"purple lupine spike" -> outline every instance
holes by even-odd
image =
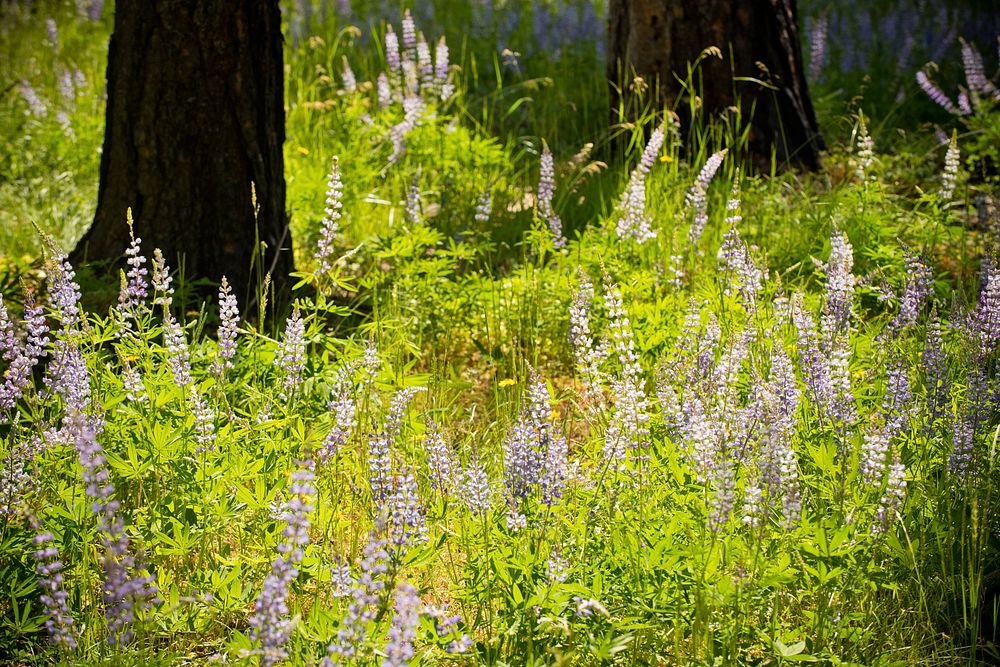
[[[723,454],[716,460],[712,470],[711,481],[714,489],[708,523],[711,532],[716,533],[722,532],[728,523],[735,504],[735,474],[734,463],[729,456]]]
[[[863,114],[859,114],[858,123],[855,136],[856,140],[856,150],[855,155],[857,162],[855,171],[855,175],[858,181],[864,183],[869,179],[869,170],[874,163],[875,159],[874,148],[874,142],[868,131],[867,125]]]
[[[419,78],[419,87],[420,93],[433,97],[437,95],[435,87],[435,76],[433,60],[430,48],[424,37],[423,33],[419,33],[416,46],[416,61]]]
[[[888,474],[885,489],[877,510],[871,532],[875,536],[885,533],[889,527],[890,521],[897,516],[905,498],[906,480],[905,482],[906,469],[897,451],[893,460],[888,466]]]
[[[320,237],[314,257],[317,264],[317,273],[328,273],[333,267],[332,262],[334,247],[340,232],[340,222],[342,215],[343,184],[341,178],[338,158],[334,156],[332,160],[331,168],[328,178],[324,214],[321,224]]]
[[[960,38],[963,64],[967,83],[970,90],[976,93],[1000,99],[1000,92],[985,75],[985,69],[982,58],[975,46]]]
[[[238,304],[226,277],[224,275],[221,279],[218,299],[220,324],[217,333],[218,351],[211,367],[212,374],[220,381],[224,380],[227,372],[234,367],[233,359],[236,353],[239,317],[239,311]]]
[[[974,442],[975,430],[971,419],[964,415],[953,419],[951,426],[952,450],[949,456],[949,469],[952,475],[963,482],[971,478],[975,471],[975,453]]]
[[[454,454],[442,435],[438,426],[432,421],[428,421],[425,443],[431,488],[440,491],[444,494],[448,494],[455,489],[459,468]]]
[[[690,245],[697,246],[708,220],[707,197],[707,190],[717,171],[726,156],[728,149],[723,149],[709,157],[686,195],[685,200],[686,207],[692,217],[692,221],[688,237]]]
[[[468,510],[474,516],[483,516],[489,513],[492,507],[491,492],[490,487],[485,469],[478,459],[473,459],[463,468],[461,484],[461,495]]]
[[[924,349],[922,355],[922,362],[924,373],[926,416],[925,423],[927,432],[936,432],[939,428],[939,422],[945,415],[950,404],[950,383],[946,357],[943,349],[942,330],[941,322],[935,317],[927,325]]]
[[[376,85],[378,105],[380,109],[386,109],[392,104],[392,94],[389,80],[386,74],[383,72],[378,75]]]
[[[357,406],[353,395],[354,385],[351,377],[355,369],[355,364],[348,364],[341,368],[335,377],[331,391],[331,400],[328,406],[329,411],[333,413],[334,421],[334,426],[324,439],[323,443],[318,452],[321,463],[326,463],[338,455],[340,449],[348,440],[356,428],[356,420]]]
[[[960,153],[957,138],[957,132],[953,131],[952,137],[948,143],[944,164],[944,168],[941,175],[941,187],[938,193],[939,198],[944,202],[950,202],[952,198],[959,173],[960,165]]]
[[[75,273],[65,254],[55,245],[55,241],[51,238],[47,240],[50,255],[47,263],[49,275],[49,302],[55,313],[62,327],[63,331],[67,332],[80,321],[80,312],[79,302],[81,297],[80,288],[75,279]]]
[[[89,377],[84,356],[75,340],[57,339],[52,351],[52,358],[46,370],[45,382],[48,390],[51,394],[61,397],[66,412],[74,410],[83,411],[86,407],[90,397]]]
[[[900,310],[889,326],[890,331],[898,331],[915,323],[921,310],[933,291],[933,276],[929,266],[916,254],[906,249],[904,262],[906,267],[906,281],[900,303]]]
[[[190,356],[184,330],[180,324],[169,310],[165,308],[163,319],[163,344],[166,349],[170,366],[175,384],[182,389],[193,382],[191,373]]]
[[[721,268],[727,276],[726,294],[730,295],[734,293],[738,294],[745,308],[750,312],[755,312],[758,293],[763,286],[763,282],[766,276],[753,259],[737,228],[733,225],[725,234],[717,256]]]
[[[286,320],[285,332],[276,354],[276,363],[282,374],[282,386],[281,397],[290,398],[301,386],[306,362],[305,323],[297,306]]]
[[[588,276],[581,269],[579,273],[578,288],[570,308],[570,323],[569,336],[576,361],[576,366],[583,382],[587,395],[599,404],[602,400],[601,392],[605,375],[601,367],[607,356],[607,348],[601,341],[595,344],[590,326],[590,313],[594,298],[594,287]]]
[[[425,101],[420,96],[408,96],[403,101],[404,119],[390,128],[390,138],[393,149],[389,159],[390,164],[398,163],[402,158],[406,148],[406,137],[420,123],[420,119],[425,109]]]
[[[664,142],[665,136],[665,123],[653,131],[645,147],[639,163],[632,172],[620,205],[622,214],[618,221],[616,230],[619,238],[631,237],[640,244],[656,236],[656,232],[651,228],[652,218],[647,214],[645,204],[646,200],[645,179],[654,164]]]
[[[825,297],[821,318],[821,330],[828,350],[836,337],[847,334],[849,329],[856,278],[853,273],[853,249],[846,234],[839,230],[833,230],[830,241],[831,245],[830,258],[826,265],[826,282]]]
[[[30,442],[10,437],[11,442],[5,453],[0,470],[0,520],[11,521],[25,515],[28,509],[27,502],[31,495],[39,491],[41,487],[34,465],[38,453],[45,449],[45,444],[39,436],[34,436]]]
[[[285,523],[282,533],[282,541],[277,545],[278,556],[272,561],[270,574],[266,578],[250,619],[252,640],[261,644],[250,653],[259,655],[261,664],[267,666],[275,665],[287,657],[288,651],[285,646],[294,628],[287,602],[290,584],[298,577],[297,565],[304,559],[304,549],[309,543],[310,515],[316,493],[312,460],[305,460],[291,475],[289,495],[281,510],[281,520]]]
[[[172,302],[173,289],[171,286],[172,279],[169,268],[159,248],[155,248],[152,263],[153,270],[152,274],[151,283],[154,294],[153,305],[160,305],[168,308]]]
[[[394,476],[391,484],[392,490],[386,501],[389,522],[388,527],[390,542],[398,553],[403,553],[407,548],[425,543],[428,539],[425,521],[418,494],[416,478],[409,469]]]
[[[487,187],[480,196],[477,202],[474,218],[478,223],[484,224],[490,221],[492,210],[492,196],[490,191]]]
[[[76,649],[78,632],[74,625],[74,621],[68,605],[68,595],[63,584],[63,564],[59,558],[59,553],[54,544],[54,538],[51,532],[43,532],[35,535],[32,539],[32,544],[35,548],[32,555],[36,563],[35,570],[40,577],[39,586],[43,592],[40,599],[45,610],[46,618],[45,624],[51,642],[71,651]]]
[[[559,249],[565,247],[566,240],[562,233],[562,220],[555,212],[552,205],[555,191],[555,174],[553,157],[546,144],[543,148],[540,160],[540,172],[538,185],[536,191],[536,203],[539,217],[548,224],[555,248]]]
[[[409,582],[403,581],[397,585],[395,593],[394,613],[388,636],[388,642],[385,648],[385,658],[382,662],[382,667],[403,667],[410,664],[415,655],[414,642],[416,638],[416,630],[419,623],[421,604],[417,591]]]
[[[29,113],[36,118],[42,118],[46,116],[48,112],[47,106],[35,90],[27,80],[21,80],[18,89],[22,97],[27,104]]]
[[[421,204],[419,181],[419,174],[416,174],[407,191],[405,210],[405,219],[412,225],[418,225],[422,223]]]
[[[58,30],[56,22],[53,18],[49,17],[45,20],[47,38],[53,50],[58,50],[59,43],[58,34]]]
[[[391,76],[398,77],[401,75],[401,63],[399,41],[390,23],[386,28],[384,39],[384,43],[386,51],[387,68]]]
[[[145,267],[146,259],[141,253],[141,238],[134,235],[134,222],[132,216],[131,207],[127,211],[127,221],[131,241],[125,252],[128,268],[125,274],[125,281],[119,296],[119,311],[128,312],[140,307],[148,296],[147,270]]]
[[[983,262],[984,268],[983,285],[975,308],[969,318],[971,327],[979,340],[984,355],[990,354],[1000,342],[1000,270],[996,269],[990,257],[986,257]]]
[[[13,410],[20,398],[31,383],[33,367],[46,355],[46,347],[49,341],[48,334],[49,330],[45,320],[44,310],[41,304],[36,302],[33,291],[28,290],[25,295],[23,315],[23,322],[25,333],[23,342],[18,340],[13,332],[13,326],[5,308],[0,313],[0,342],[4,346],[3,357],[9,364],[3,376],[3,382],[0,386],[0,412]]]
[[[402,40],[404,55],[405,59],[412,61],[414,60],[414,54],[415,50],[418,45],[418,39],[416,27],[410,10],[408,8],[404,10],[401,22],[402,32]]]
[[[194,430],[197,447],[193,450],[197,453],[215,450],[215,414],[206,400],[199,393],[196,388],[192,388],[189,398],[189,407],[194,419]]]
[[[357,90],[357,80],[346,56],[342,56],[342,66],[341,70],[342,86],[343,91],[349,94],[354,94]]]
[[[812,29],[809,35],[810,50],[809,67],[809,81],[814,82],[819,81],[822,70],[826,63],[827,55],[828,16],[824,14],[812,21]]]
[[[918,84],[931,99],[934,102],[953,115],[960,115],[960,111],[946,94],[932,82],[924,71],[921,70],[916,73],[916,80]]]
[[[441,100],[446,100],[451,97],[454,92],[454,85],[449,82],[449,50],[444,36],[442,36],[436,45],[435,52],[434,88],[438,91],[439,96]]]

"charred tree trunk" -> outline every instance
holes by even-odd
[[[94,222],[72,253],[74,261],[108,259],[119,265],[129,241],[125,210],[131,206],[138,235],[148,256],[158,246],[173,269],[183,267],[186,276],[217,281],[225,274],[238,293],[251,288],[250,264],[258,240],[267,246],[260,263],[280,289],[292,268],[291,242],[285,205],[282,146],[284,134],[282,38],[278,0],[121,0],[116,2],[114,31],[110,44],[107,74],[108,96],[98,204]],[[258,210],[255,217],[250,186],[254,186]]]
[[[686,93],[682,81],[687,78],[688,68],[708,46],[719,47],[723,58],[706,57],[694,79],[702,110],[711,116],[737,105],[751,124],[748,147],[755,166],[767,170],[773,152],[779,164],[791,163],[810,169],[819,168],[819,152],[823,146],[806,84],[797,27],[796,0],[609,0],[609,76],[614,110],[622,103],[628,108],[637,75],[656,90],[664,106],[678,109],[684,124],[689,124],[682,98]]]

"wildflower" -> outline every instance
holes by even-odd
[[[38,478],[33,469],[36,456],[45,446],[37,435],[29,442],[11,436],[0,473],[0,519],[9,521],[20,516],[25,512],[29,495],[39,490],[40,486]]]
[[[401,159],[406,147],[406,137],[419,124],[420,118],[425,109],[425,102],[420,96],[408,96],[403,101],[404,119],[390,128],[390,138],[393,148],[389,158],[390,164],[398,163]]]
[[[127,400],[133,403],[144,403],[148,402],[148,398],[142,378],[138,372],[131,365],[123,356],[121,361],[122,365],[122,378]]]
[[[239,314],[238,304],[226,277],[225,275],[221,279],[218,299],[220,323],[217,334],[218,349],[216,358],[212,362],[211,373],[221,382],[224,378],[226,373],[234,367],[233,361],[236,351],[236,340],[238,332]]]
[[[953,132],[952,136],[949,143],[945,158],[944,168],[941,177],[941,187],[938,194],[939,198],[945,202],[951,201],[958,176],[960,165],[960,153],[957,141],[957,132]]]
[[[338,158],[334,156],[327,182],[326,205],[323,218],[321,223],[320,238],[314,258],[318,265],[317,273],[328,273],[332,268],[331,260],[334,250],[334,245],[339,234],[340,229],[343,189],[340,173]]]
[[[974,474],[975,468],[974,428],[972,422],[968,417],[963,415],[954,419],[952,423],[952,451],[949,457],[949,471],[958,479],[964,481],[968,479]]]
[[[942,326],[940,320],[934,318],[928,323],[926,332],[925,345],[922,357],[925,381],[926,428],[931,431],[936,430],[938,420],[944,416],[950,404],[950,392],[947,363],[944,352],[941,331]]]
[[[564,583],[568,578],[568,564],[557,548],[554,547],[547,561],[546,570],[546,578],[550,584]]]
[[[189,396],[189,406],[194,419],[195,440],[198,444],[195,452],[210,451],[215,451],[215,414],[205,399],[201,397],[197,390],[193,388]]]
[[[384,44],[386,52],[386,58],[387,68],[389,75],[393,79],[390,84],[396,83],[394,88],[398,90],[399,86],[399,77],[401,73],[401,62],[398,37],[396,35],[391,25],[387,25],[384,40]]]
[[[993,266],[992,260],[987,257],[984,261],[984,269],[983,286],[980,292],[977,304],[970,316],[970,326],[982,345],[982,353],[987,354],[992,352],[1000,341],[1000,270]]]
[[[410,584],[404,581],[397,585],[395,593],[394,614],[388,636],[388,642],[385,648],[385,658],[382,662],[382,667],[401,667],[408,664],[415,654],[413,643],[416,637],[416,629],[419,622],[421,603],[416,589]]]
[[[581,269],[579,273],[578,287],[570,308],[570,324],[569,337],[575,356],[577,369],[583,379],[586,391],[593,398],[598,398],[603,382],[602,364],[607,355],[606,346],[602,343],[594,344],[590,327],[590,312],[594,297],[594,288],[590,280]]]
[[[392,101],[392,94],[389,81],[387,75],[383,72],[378,75],[376,85],[377,97],[379,108],[385,109],[391,105]]]
[[[333,587],[333,596],[338,598],[345,597],[350,594],[350,588],[354,583],[351,573],[349,562],[343,561],[339,565],[335,565],[331,570],[331,584]]]
[[[279,555],[272,561],[270,574],[266,577],[263,588],[256,601],[254,611],[250,618],[251,638],[260,643],[260,647],[252,652],[260,655],[262,665],[270,666],[276,664],[287,657],[288,652],[284,645],[289,638],[294,627],[287,604],[289,586],[298,574],[297,566],[304,557],[304,548],[309,542],[309,513],[313,510],[312,502],[316,492],[313,482],[313,463],[307,460],[291,476],[292,483],[289,492],[289,497],[282,509],[281,517],[285,524],[282,534],[283,540],[277,547]]]
[[[890,331],[897,331],[915,323],[920,311],[933,291],[933,277],[930,269],[917,254],[906,250],[905,255],[905,264],[907,272],[906,281],[900,303],[900,310],[889,326]]]
[[[1000,100],[1000,92],[985,75],[985,69],[982,58],[975,46],[964,39],[960,39],[964,71],[969,89],[973,92],[992,97],[996,100]]]
[[[45,20],[47,36],[51,46],[52,46],[53,50],[58,50],[58,31],[56,21],[50,17]]]
[[[46,104],[40,97],[35,90],[27,80],[21,80],[19,90],[28,107],[29,112],[36,118],[41,118],[46,116],[48,110]]]
[[[821,320],[821,329],[828,348],[832,346],[832,342],[837,337],[848,333],[856,278],[853,274],[853,248],[846,234],[835,229],[830,238],[831,246],[830,256],[826,266],[826,288]]]
[[[79,302],[81,297],[80,288],[75,279],[75,272],[62,251],[58,249],[53,239],[49,239],[48,243],[50,254],[47,264],[49,276],[49,301],[64,331],[68,331],[79,322],[80,316]]]
[[[461,497],[472,516],[484,516],[491,510],[491,497],[489,484],[485,469],[479,461],[475,459],[462,469]]]
[[[420,92],[425,93],[434,94],[435,77],[434,76],[434,67],[430,48],[421,32],[417,35],[416,52],[416,59],[420,82]]]
[[[865,182],[867,178],[867,173],[874,161],[874,143],[868,132],[867,126],[863,115],[859,115],[859,120],[856,132],[856,144],[857,148],[856,155],[857,160],[856,171],[856,176],[859,181]]]
[[[125,275],[126,281],[123,285],[119,297],[119,309],[124,312],[133,310],[141,305],[144,299],[148,298],[148,286],[146,278],[148,272],[145,267],[146,259],[141,253],[141,238],[135,236],[131,208],[127,212],[127,221],[131,241],[125,252],[128,268]]]
[[[492,202],[491,191],[487,188],[480,196],[477,203],[474,218],[479,223],[485,223],[489,222],[491,216]]]
[[[432,422],[428,422],[425,443],[431,488],[440,490],[446,493],[452,488],[458,471],[458,465],[451,450],[441,434],[437,425]]]
[[[390,541],[401,553],[408,547],[421,544],[427,541],[427,530],[417,491],[417,484],[414,475],[409,470],[405,470],[399,474],[395,475],[392,481],[392,491],[387,499],[388,517],[388,528]]]
[[[193,382],[188,348],[183,328],[165,307],[163,319],[163,339],[175,384],[182,389]]]
[[[640,244],[656,236],[651,227],[651,218],[647,214],[645,208],[645,180],[654,163],[662,147],[665,137],[665,125],[660,125],[651,135],[644,150],[639,163],[632,172],[621,203],[622,214],[617,223],[617,233],[620,238],[632,237]]]
[[[878,507],[872,529],[872,534],[877,536],[887,531],[890,520],[894,515],[898,515],[899,510],[905,497],[906,483],[905,479],[906,469],[902,463],[897,452],[892,462],[888,467],[888,478],[886,482],[886,486]]]
[[[540,174],[536,194],[537,208],[540,218],[548,224],[551,233],[555,249],[565,248],[566,240],[562,233],[562,221],[553,209],[552,202],[555,191],[555,179],[553,157],[547,146],[544,146],[540,161]]]
[[[757,295],[762,287],[765,275],[753,259],[737,228],[733,226],[725,234],[718,255],[718,259],[728,278],[728,283],[726,289],[727,295],[737,291],[746,309],[751,312],[756,309]]]
[[[812,21],[812,29],[810,32],[810,37],[809,80],[814,82],[819,80],[822,69],[826,62],[827,48],[828,16],[824,14]]]
[[[351,95],[357,91],[357,84],[355,74],[351,68],[346,56],[342,56],[342,73],[343,90]]]
[[[946,94],[931,81],[923,70],[916,72],[916,80],[918,84],[931,99],[933,101],[950,113],[956,115],[960,115],[960,111]]]
[[[580,596],[573,596],[573,600],[575,604],[575,616],[579,618],[591,617],[596,612],[604,616],[609,615],[607,610],[599,600],[583,598]]]
[[[25,295],[23,313],[25,334],[23,342],[18,341],[6,309],[0,299],[0,342],[3,359],[9,363],[7,369],[3,376],[3,382],[0,386],[0,411],[11,411],[31,383],[33,367],[46,355],[45,349],[49,341],[47,325],[45,319],[43,307],[35,301],[33,292],[27,291]]]
[[[77,645],[77,631],[67,603],[68,595],[63,584],[63,565],[59,558],[59,553],[53,542],[54,538],[51,532],[37,533],[32,539],[32,543],[35,548],[32,555],[36,563],[35,570],[40,577],[39,586],[43,591],[40,598],[47,617],[45,623],[51,641],[67,650],[74,650]]]
[[[447,100],[454,92],[454,85],[448,81],[449,75],[449,50],[443,35],[436,44],[435,53],[434,87],[437,91],[441,100]]]
[[[352,395],[353,385],[350,379],[350,374],[354,371],[354,366],[349,364],[340,369],[334,381],[332,391],[332,398],[328,408],[334,417],[334,426],[324,439],[319,451],[319,458],[322,463],[326,463],[338,454],[341,446],[346,443],[356,427],[356,404]]]
[[[75,340],[58,339],[54,347],[51,360],[46,370],[45,382],[49,392],[61,398],[67,412],[75,409],[83,411],[90,396],[90,387],[85,358]]]
[[[390,449],[395,440],[399,435],[407,410],[412,399],[418,391],[422,391],[423,387],[408,387],[399,390],[393,397],[382,431],[370,435],[368,453],[369,479],[373,499],[376,503],[380,503],[388,499],[393,490],[391,482],[391,464]]]
[[[707,201],[707,190],[718,169],[721,165],[729,149],[723,149],[709,157],[686,195],[685,200],[687,210],[691,212],[693,218],[689,233],[689,243],[693,246],[697,246],[708,220]]]
[[[419,175],[415,175],[413,180],[407,191],[405,211],[405,217],[408,222],[413,225],[421,224],[422,220],[420,198],[420,192],[418,179]]]
[[[414,57],[414,51],[417,45],[417,33],[414,21],[410,11],[407,7],[404,11],[401,22],[403,39],[403,47],[405,59],[412,61]]]
[[[297,307],[287,319],[284,336],[279,346],[276,356],[276,364],[282,373],[282,398],[288,398],[298,389],[302,382],[302,375],[305,368],[306,356],[305,358],[304,321]]]
[[[153,301],[153,305],[162,305],[165,307],[169,307],[172,301],[173,288],[171,286],[172,278],[168,267],[159,248],[155,248],[152,262],[153,270],[151,281],[152,288],[156,296]]]

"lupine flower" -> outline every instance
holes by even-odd
[[[579,284],[570,308],[570,323],[569,336],[576,361],[576,366],[584,383],[586,391],[591,398],[599,400],[604,376],[601,367],[607,355],[606,344],[594,342],[590,326],[590,312],[594,297],[594,288],[590,280],[581,269],[579,273]]]
[[[803,310],[802,294],[796,294],[791,301],[790,310],[791,318],[798,332],[797,346],[805,382],[815,404],[828,418],[843,423],[851,423],[856,419],[848,365],[849,353],[844,335],[834,340],[832,349],[822,353],[818,343],[813,316]]]
[[[29,112],[36,118],[41,118],[45,116],[48,110],[46,105],[31,85],[27,80],[21,80],[19,88],[19,92],[27,104]]]
[[[224,379],[226,372],[234,367],[233,361],[236,351],[239,317],[239,311],[237,301],[227,279],[224,275],[221,280],[218,299],[220,323],[217,334],[218,349],[216,358],[212,362],[211,373],[220,381]]]
[[[632,172],[620,206],[622,214],[617,223],[617,233],[619,238],[633,237],[640,244],[656,236],[651,227],[651,219],[645,209],[645,179],[654,164],[665,139],[665,126],[661,125],[651,135],[644,150],[639,163]]]
[[[960,115],[960,111],[946,94],[931,81],[923,70],[916,72],[916,80],[918,84],[931,99],[933,101],[950,113],[956,115]]]
[[[828,347],[832,346],[832,342],[838,336],[848,334],[856,279],[853,273],[853,250],[847,235],[841,231],[835,229],[830,238],[831,246],[830,257],[826,265],[826,281],[825,298],[821,318],[821,330]]]
[[[1000,270],[993,266],[992,260],[988,257],[984,259],[983,284],[976,306],[970,317],[970,325],[982,345],[984,354],[990,354],[1000,342]]]
[[[49,392],[61,398],[67,412],[74,410],[83,411],[90,396],[89,379],[85,360],[79,347],[75,340],[58,339],[53,347],[52,358],[46,370],[45,382]]]
[[[29,496],[40,489],[39,480],[33,469],[36,456],[44,447],[42,440],[36,436],[29,442],[10,436],[10,443],[3,461],[3,466],[0,470],[0,519],[8,522],[20,516],[27,509],[26,502]]]
[[[59,558],[58,549],[54,546],[52,533],[44,532],[33,536],[32,543],[34,547],[33,556],[36,563],[35,570],[40,577],[39,586],[43,592],[40,598],[47,617],[45,623],[51,641],[69,651],[75,650],[77,633],[67,601],[68,595],[63,584],[63,565]]]
[[[863,115],[860,115],[856,135],[856,156],[857,162],[855,175],[859,181],[865,182],[868,177],[867,173],[874,161],[874,143],[868,132],[867,126]]]
[[[960,153],[957,140],[957,133],[953,132],[952,136],[949,143],[945,158],[944,167],[941,177],[941,187],[938,194],[939,198],[945,202],[951,201],[958,176],[960,165]]]
[[[421,224],[422,220],[420,197],[420,191],[418,179],[418,175],[415,175],[414,179],[407,191],[405,211],[405,217],[408,222],[413,225]]]
[[[390,79],[389,84],[394,90],[399,90],[400,86],[401,64],[399,45],[398,39],[391,25],[387,25],[384,40],[387,68]]]
[[[368,453],[369,479],[373,499],[376,503],[380,503],[388,499],[393,490],[391,475],[391,462],[390,449],[395,440],[399,436],[404,418],[410,403],[417,392],[422,391],[423,387],[407,387],[397,391],[393,398],[381,432],[370,435]]]
[[[121,360],[122,366],[122,379],[124,388],[126,391],[126,398],[129,402],[138,403],[146,403],[149,399],[141,376],[123,356]]]
[[[343,90],[349,94],[354,94],[357,90],[357,83],[355,75],[346,56],[342,56],[342,61],[341,76],[343,84]]]
[[[340,368],[335,378],[331,392],[332,398],[327,408],[334,415],[334,426],[324,439],[323,443],[318,453],[321,463],[325,463],[336,456],[354,431],[356,424],[356,405],[353,395],[354,387],[350,377],[355,367],[352,363]]]
[[[172,301],[173,288],[171,286],[172,278],[168,267],[159,248],[155,248],[152,262],[153,270],[151,282],[155,297],[154,296],[153,305],[161,305],[165,307],[169,307]]]
[[[547,146],[543,146],[543,150],[540,160],[540,173],[538,185],[536,191],[536,203],[539,216],[549,226],[555,249],[565,248],[566,240],[562,233],[562,220],[555,212],[552,206],[552,202],[555,191],[555,176],[553,158]]]
[[[906,469],[902,463],[897,452],[892,462],[888,467],[888,476],[885,489],[878,508],[872,528],[872,534],[877,536],[887,531],[892,518],[897,515],[905,497],[906,483],[905,479]]]
[[[0,386],[0,411],[11,411],[30,384],[32,370],[39,360],[46,355],[45,348],[49,341],[43,306],[35,301],[33,293],[29,290],[25,295],[23,316],[25,333],[23,342],[19,342],[13,332],[13,326],[5,308],[0,300],[0,342],[3,346],[3,358],[9,363]]]
[[[941,322],[935,317],[927,324],[925,343],[922,359],[925,379],[926,427],[929,432],[937,429],[937,423],[945,414],[950,404],[950,388],[946,358],[944,352],[941,331]]]
[[[49,302],[55,313],[64,331],[68,331],[79,322],[80,316],[79,302],[81,297],[80,289],[75,280],[75,272],[62,251],[57,248],[53,239],[48,240],[50,255],[47,265],[49,274],[48,282],[49,286]]]
[[[480,196],[476,206],[476,210],[474,218],[477,222],[485,224],[490,221],[492,206],[492,199],[490,190],[487,187]]]
[[[966,415],[954,419],[952,423],[952,451],[949,457],[949,470],[958,479],[964,481],[970,478],[975,469],[974,427],[971,421]]]
[[[401,22],[402,29],[404,57],[411,62],[414,60],[415,50],[417,46],[417,33],[415,24],[409,9],[404,10]]]
[[[437,90],[441,100],[447,100],[454,92],[454,85],[448,81],[449,75],[449,50],[443,35],[437,43],[435,50],[435,57],[434,88]]]
[[[189,396],[189,406],[194,419],[194,425],[195,439],[198,444],[195,452],[214,451],[215,447],[215,414],[205,399],[193,388]]]
[[[394,476],[392,483],[392,491],[387,500],[388,516],[388,528],[390,541],[400,553],[409,547],[427,542],[427,532],[423,512],[420,506],[416,480],[413,474],[408,469]]]
[[[689,231],[689,243],[693,246],[697,246],[708,220],[707,199],[707,190],[718,169],[721,165],[729,149],[723,149],[709,157],[685,197],[686,208],[692,214],[692,222]]]
[[[425,102],[420,96],[407,96],[403,101],[404,119],[390,128],[390,138],[393,148],[389,158],[390,164],[398,163],[406,149],[406,136],[418,125],[425,108]]]
[[[810,32],[810,37],[809,80],[814,82],[818,81],[823,67],[826,63],[827,47],[828,15],[824,14],[812,22],[812,29]]]
[[[415,654],[413,643],[416,637],[416,629],[419,623],[421,604],[417,590],[407,582],[403,581],[397,585],[395,595],[394,614],[388,636],[388,642],[385,648],[385,658],[382,662],[382,667],[401,667],[409,664]]]
[[[445,440],[436,424],[428,421],[425,443],[431,488],[447,493],[454,487],[458,470],[458,464],[453,453]]]
[[[917,254],[907,250],[905,254],[905,264],[907,271],[906,281],[900,303],[900,310],[889,326],[890,331],[897,331],[916,322],[920,311],[933,291],[933,277],[930,269]]]
[[[304,337],[305,330],[304,321],[297,307],[287,319],[284,335],[276,354],[276,364],[282,373],[282,397],[287,398],[294,394],[301,384],[306,360],[305,354],[306,348]]]
[[[327,181],[326,204],[321,224],[320,237],[314,258],[317,263],[317,272],[322,273],[329,272],[332,268],[332,259],[334,248],[340,229],[343,190],[338,159],[336,155],[332,160],[331,169]]]
[[[550,584],[564,583],[568,578],[568,564],[557,548],[554,547],[547,561],[546,570],[546,578]]]
[[[141,238],[135,236],[131,208],[127,212],[127,222],[129,229],[131,242],[125,252],[128,268],[125,275],[126,280],[119,296],[119,309],[125,312],[133,310],[141,305],[148,296],[148,284],[146,278],[148,272],[145,267],[146,259],[141,253]]]
[[[56,21],[50,17],[45,20],[47,36],[51,46],[54,50],[58,49],[58,31]]]
[[[970,90],[980,94],[992,97],[996,100],[1000,100],[1000,92],[986,76],[982,58],[974,45],[964,40],[960,40],[964,70],[967,82]]]
[[[386,586],[386,579],[389,573],[390,556],[386,548],[387,543],[383,535],[385,528],[384,519],[380,515],[365,547],[360,564],[359,575],[354,581],[350,591],[350,599],[347,612],[338,629],[336,640],[328,646],[328,654],[321,663],[324,667],[339,665],[341,660],[357,657],[367,634],[367,624],[375,618],[375,608]]]
[[[335,565],[331,570],[331,585],[333,588],[332,595],[337,598],[345,597],[350,594],[350,587],[354,584],[354,580],[351,575],[350,564],[346,561],[342,561],[339,565]]]
[[[752,528],[756,528],[761,525],[764,507],[763,498],[763,489],[758,480],[755,478],[748,481],[744,493],[742,522]]]
[[[252,652],[261,656],[261,665],[275,665],[289,655],[285,645],[294,627],[287,604],[289,587],[298,575],[297,566],[304,558],[304,548],[309,542],[309,515],[316,492],[313,482],[313,463],[307,460],[291,476],[289,498],[284,504],[281,516],[285,526],[282,532],[283,540],[277,547],[279,555],[272,561],[270,574],[266,577],[263,588],[256,601],[254,611],[250,619],[251,639],[260,643],[260,647]]]
[[[490,488],[485,469],[479,461],[475,459],[462,469],[461,496],[467,508],[473,516],[482,516],[487,514],[492,507]]]
[[[377,97],[379,108],[385,109],[391,105],[392,101],[392,94],[389,80],[386,74],[383,72],[378,75],[376,85]]]
[[[726,294],[738,293],[746,309],[752,312],[756,309],[757,296],[763,285],[765,274],[757,265],[753,259],[737,228],[733,226],[725,234],[718,255],[718,259],[722,268],[727,276]]]
[[[734,462],[724,452],[719,452],[712,469],[712,485],[714,489],[708,523],[710,530],[714,533],[721,532],[727,525],[735,503],[735,477]]]
[[[191,374],[190,357],[184,330],[166,307],[163,318],[163,339],[175,384],[182,389],[193,382]]]
[[[508,507],[508,512],[506,516],[506,525],[509,532],[516,533],[527,528],[527,517],[512,507]]]
[[[430,48],[425,39],[423,34],[419,33],[417,38],[416,51],[416,61],[419,74],[420,84],[420,92],[427,94],[435,94],[434,87],[435,82],[434,73],[434,67]]]

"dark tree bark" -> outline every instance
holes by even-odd
[[[268,246],[260,264],[280,290],[293,266],[286,208],[282,148],[284,133],[282,41],[278,0],[120,0],[116,2],[114,31],[110,44],[107,74],[108,96],[98,204],[94,222],[76,248],[71,259],[111,260],[118,266],[130,239],[125,221],[127,207],[132,207],[137,235],[147,256],[158,246],[173,269],[183,265],[186,276],[218,281],[225,274],[239,295],[252,286],[250,268],[258,238]],[[250,184],[254,184],[258,209],[255,223]]]
[[[752,115],[748,147],[755,166],[767,170],[773,150],[779,164],[790,163],[810,169],[819,168],[819,152],[823,146],[805,79],[797,27],[796,0],[609,0],[609,78],[611,82],[613,110],[618,108],[621,93],[629,97],[634,75],[640,76],[650,85],[656,85],[663,104],[668,108],[677,107],[684,125],[691,122],[685,115],[687,104],[677,104],[684,91],[681,81],[687,77],[688,68],[708,46],[719,47],[724,58],[706,57],[695,80],[700,86],[702,110],[713,115],[739,103],[744,120]],[[734,76],[766,81],[773,89],[752,81],[734,80]]]

